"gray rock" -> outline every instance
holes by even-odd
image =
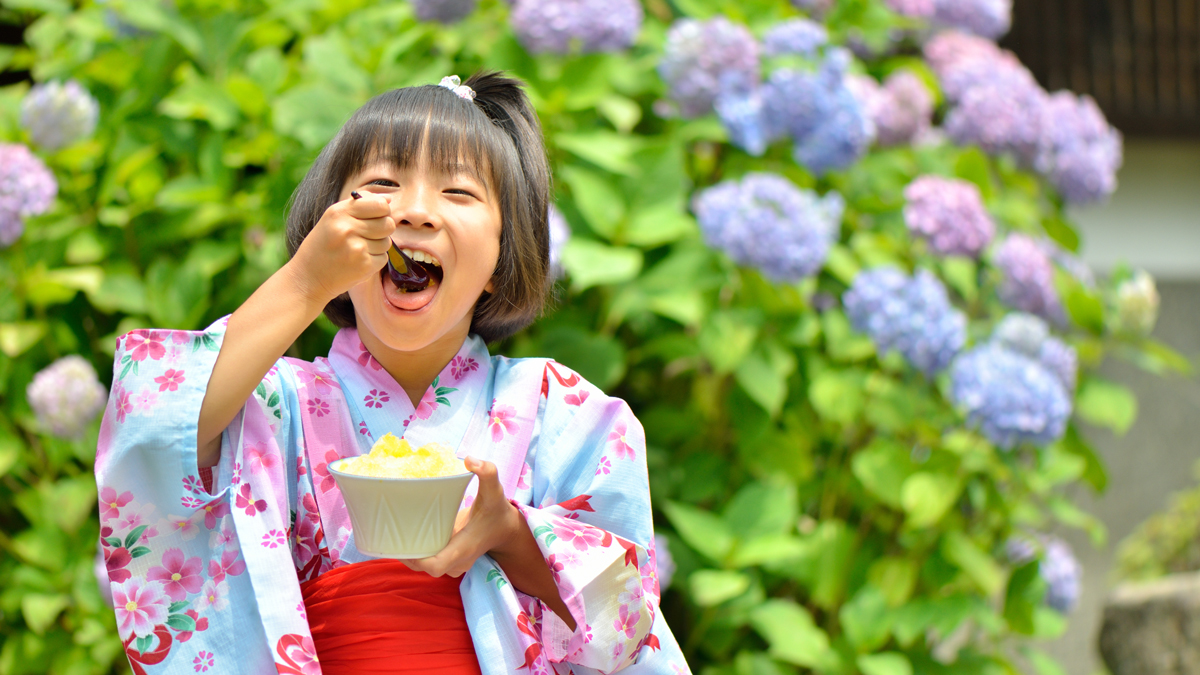
[[[1200,573],[1172,575],[1155,581],[1122,584],[1116,588],[1106,604],[1099,642],[1101,656],[1112,675],[1200,675]]]

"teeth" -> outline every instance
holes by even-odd
[[[407,248],[402,248],[401,251],[407,256],[415,261],[419,262],[428,263],[438,267],[440,267],[440,263],[428,253]]]

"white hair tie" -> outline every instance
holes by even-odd
[[[440,82],[439,86],[447,88],[460,97],[466,100],[473,101],[476,96],[476,92],[469,86],[462,84],[458,75],[452,75],[444,77]]]

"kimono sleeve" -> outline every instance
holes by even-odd
[[[542,606],[541,642],[544,655],[553,663],[565,662],[610,673],[634,663],[644,646],[657,647],[657,639],[651,631],[658,605],[659,590],[653,558],[653,531],[644,437],[641,425],[623,400],[609,397],[562,366],[548,364],[544,406],[538,436],[527,457],[530,468],[524,477],[532,493],[531,505],[518,505],[526,518],[577,626],[574,632],[551,611]]]

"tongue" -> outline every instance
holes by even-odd
[[[422,290],[405,292],[397,288],[385,273],[381,281],[384,295],[387,301],[396,308],[411,311],[419,310],[428,304],[434,297],[438,285],[436,281],[432,279]]]

